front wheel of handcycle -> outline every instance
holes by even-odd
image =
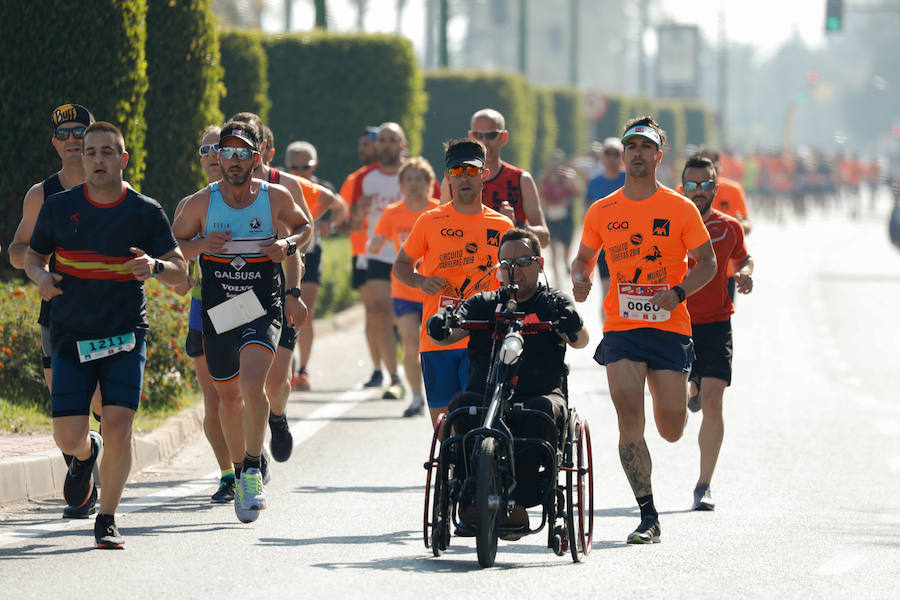
[[[476,459],[476,465],[477,473],[475,499],[476,515],[476,541],[478,561],[482,567],[492,567],[495,561],[498,539],[496,528],[500,513],[500,485],[496,454],[496,440],[491,437],[486,437],[481,442]]]

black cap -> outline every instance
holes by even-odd
[[[51,120],[54,130],[64,123],[69,122],[76,122],[88,125],[92,124],[94,120],[93,116],[88,109],[81,105],[68,103],[57,107],[51,112]]]
[[[221,130],[219,144],[221,145],[226,139],[231,137],[239,139],[250,145],[254,150],[258,150],[258,145],[257,134],[255,130],[245,124],[233,121],[226,124],[226,126]]]
[[[463,141],[450,146],[445,153],[445,164],[447,169],[463,165],[470,165],[483,168],[485,164],[485,158],[484,149],[482,145],[474,141]]]

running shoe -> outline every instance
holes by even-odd
[[[233,501],[235,497],[235,478],[233,474],[220,478],[219,487],[217,491],[211,496],[211,502],[213,503],[224,504]]]
[[[292,384],[292,388],[297,391],[309,391],[311,388],[309,375],[305,371],[301,371],[296,375]]]
[[[412,417],[422,415],[424,412],[424,401],[422,397],[418,396],[419,397],[414,397],[411,403],[405,410],[403,414],[404,417]]]
[[[363,388],[377,388],[382,386],[383,382],[383,373],[379,370],[374,370],[369,380],[363,384]]]
[[[94,533],[97,548],[104,549],[124,549],[124,539],[116,526],[114,515],[101,514],[97,515],[95,520]]]
[[[694,499],[692,510],[697,511],[715,511],[715,503],[711,496],[709,484],[703,483],[696,486],[693,493]]]
[[[661,530],[660,527],[658,517],[644,517],[641,522],[638,528],[628,536],[627,543],[632,544],[644,544],[659,543]]]
[[[76,519],[87,519],[96,512],[96,507],[98,494],[96,485],[94,485],[90,496],[87,503],[80,507],[65,506],[63,513],[63,518]]]
[[[695,395],[689,397],[687,406],[690,411],[695,413],[700,411],[701,407],[700,394],[700,379],[692,379],[691,381],[696,385],[697,391]]]
[[[276,416],[270,413],[268,422],[271,432],[271,441],[270,443],[272,455],[277,462],[286,462],[291,457],[293,446],[293,438],[287,420],[285,413],[280,416]]]
[[[235,486],[234,508],[237,518],[244,523],[250,523],[256,521],[259,517],[260,511],[258,510],[245,509],[243,506],[243,487],[241,484],[242,477],[235,480]]]
[[[259,469],[254,468],[250,468],[243,471],[240,480],[240,503],[243,508],[249,510],[262,510],[266,508],[266,500],[263,487],[263,478]]]
[[[95,487],[93,473],[93,468],[102,447],[102,439],[99,433],[95,431],[89,431],[92,454],[88,460],[82,461],[73,457],[66,475],[64,486],[64,497],[69,507],[80,508],[88,504]]]
[[[397,400],[402,399],[405,395],[405,388],[397,377],[396,379],[392,379],[391,384],[386,389],[382,397],[384,399],[393,399]]]
[[[269,468],[269,464],[271,460],[271,456],[264,446],[260,459],[260,471],[262,476],[262,480],[264,484],[268,484],[271,479],[271,473]]]

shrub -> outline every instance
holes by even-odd
[[[316,315],[319,318],[338,312],[357,302],[359,298],[357,292],[351,288],[351,254],[349,240],[346,236],[334,236],[323,239],[322,268],[323,275],[317,298]]]
[[[5,246],[21,217],[22,199],[29,187],[59,169],[59,159],[51,145],[50,113],[56,106],[68,102],[80,103],[89,108],[97,119],[113,122],[122,129],[130,156],[126,177],[139,190],[144,170],[144,98],[147,87],[144,22],[146,11],[146,0],[99,0],[92,2],[51,2],[47,0],[11,1],[0,2],[0,34],[6,50],[0,59],[0,95],[3,99],[3,114],[13,125],[8,130],[0,156],[6,165],[15,164],[0,180],[0,238]]]
[[[555,112],[554,97],[551,91],[544,89],[535,89],[535,95],[537,118],[536,136],[531,167],[536,174],[543,172],[549,162],[550,156],[557,147],[558,143],[558,129]]]
[[[686,143],[697,145],[711,145],[715,144],[715,118],[710,110],[700,105],[691,104],[685,106],[686,136]]]
[[[172,217],[179,199],[206,185],[206,180],[196,155],[200,134],[209,124],[222,122],[218,106],[223,88],[215,21],[210,10],[211,0],[170,0],[148,3],[147,24],[147,52],[149,84],[146,113],[148,132],[146,143],[147,157],[147,174],[143,192],[158,200]]]
[[[292,141],[302,139],[312,142],[317,148],[320,165],[316,173],[327,180],[340,181],[358,166],[356,143],[365,126],[388,121],[398,122],[404,129],[408,138],[410,155],[417,155],[421,150],[423,117],[427,102],[422,75],[409,39],[391,35],[333,34],[315,32],[310,34],[284,35],[268,39],[264,44],[269,62],[268,75],[272,105],[268,124],[275,134],[276,147],[284,148]]]
[[[672,102],[670,103],[657,104],[653,113],[656,120],[667,133],[667,140],[672,152],[676,154],[680,154],[686,145],[687,130],[686,126],[685,111],[683,105],[679,103]]]
[[[557,146],[565,151],[570,157],[583,150],[586,144],[587,126],[583,113],[582,96],[575,88],[558,88],[551,91],[554,97],[554,110],[558,129]]]
[[[262,36],[256,32],[240,30],[227,30],[219,33],[221,61],[224,72],[225,95],[220,99],[220,108],[225,117],[244,111],[252,112],[260,116],[265,123],[268,119],[271,103],[269,99],[268,60],[262,42]]]
[[[423,154],[439,172],[443,169],[443,141],[465,136],[469,128],[472,114],[478,110],[487,107],[496,109],[504,115],[509,133],[509,142],[502,152],[504,160],[526,170],[530,169],[536,133],[536,104],[535,97],[525,79],[518,75],[506,74],[490,74],[474,72],[441,72],[428,74],[425,81],[429,99],[429,107],[426,117]]]

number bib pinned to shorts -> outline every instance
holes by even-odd
[[[620,316],[629,320],[659,322],[667,321],[670,317],[670,312],[662,309],[650,301],[656,293],[669,290],[670,286],[666,284],[642,284],[618,283],[619,312]]]
[[[132,332],[125,334],[112,336],[104,338],[77,341],[76,344],[79,360],[83,363],[106,357],[121,352],[128,352],[135,348],[136,342],[135,334]]]

